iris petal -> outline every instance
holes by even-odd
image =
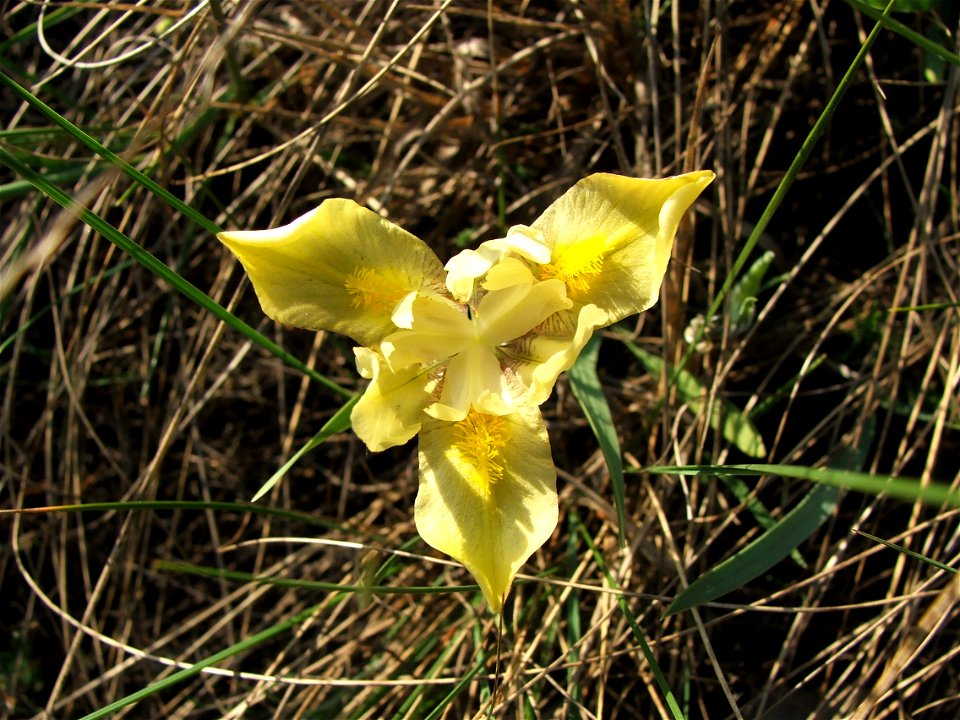
[[[347,335],[363,345],[373,345],[395,328],[390,317],[396,305],[410,292],[443,287],[443,267],[433,251],[416,237],[354,202],[346,199],[328,199],[317,208],[285,226],[265,231],[238,231],[221,233],[217,236],[239,259],[250,278],[265,313],[278,322],[310,330],[330,330]]]
[[[603,325],[609,325],[623,318],[646,310],[656,302],[679,223],[684,213],[715,177],[711,171],[700,171],[662,179],[639,179],[601,173],[584,178],[551,205],[532,225],[542,233],[553,252],[550,263],[540,266],[540,277],[560,279],[566,284],[569,296],[579,304],[594,304],[608,315]]]
[[[362,376],[372,380],[351,412],[351,423],[356,434],[371,451],[377,452],[406,442],[416,435],[421,426],[423,410],[430,401],[431,393],[435,381],[417,366],[409,366],[396,372],[392,371],[379,353],[365,348],[354,348],[358,369]]]
[[[428,544],[462,562],[476,579],[491,609],[499,612],[514,577],[522,565],[552,534],[558,520],[558,503],[555,471],[543,421],[537,408],[523,407],[512,415],[498,416],[472,412],[457,424],[427,418],[424,422],[419,444],[420,484],[415,506],[415,518],[418,532]]]

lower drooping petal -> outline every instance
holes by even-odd
[[[461,422],[451,423],[428,418],[424,420],[419,443],[420,484],[415,506],[415,519],[419,534],[430,545],[462,562],[476,579],[491,609],[499,612],[514,577],[522,565],[551,535],[558,521],[558,502],[556,476],[544,423],[537,408],[520,406],[514,414],[497,416],[471,411]]]
[[[429,403],[434,382],[419,366],[408,366],[393,373],[380,354],[367,348],[354,348],[359,374],[371,381],[351,413],[351,423],[356,434],[371,451],[377,452],[407,442],[420,430],[424,407]]]
[[[391,319],[394,308],[409,293],[424,290],[440,290],[443,286],[443,267],[433,251],[416,237],[353,201],[335,198],[326,200],[317,208],[283,227],[261,231],[236,231],[220,233],[218,237],[239,259],[250,278],[265,313],[278,322],[310,330],[330,330],[347,335],[363,345],[372,346],[395,328]]]

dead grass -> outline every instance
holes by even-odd
[[[862,529],[954,567],[960,559],[957,513],[847,494],[833,519],[801,549],[806,569],[789,560],[722,602],[663,620],[665,606],[688,582],[761,533],[749,511],[719,481],[629,476],[627,549],[618,549],[608,476],[576,403],[563,384],[544,407],[561,476],[561,523],[553,539],[533,558],[505,608],[498,696],[493,700],[497,627],[474,594],[334,594],[191,575],[157,562],[180,561],[225,570],[348,584],[378,583],[387,586],[459,585],[471,579],[418,541],[412,520],[417,462],[409,446],[373,456],[350,434],[335,437],[297,465],[264,502],[327,520],[328,526],[234,510],[184,509],[3,515],[0,687],[9,717],[77,718],[322,602],[310,620],[116,715],[157,718],[422,718],[472,672],[442,717],[624,718],[669,716],[663,700],[600,566],[572,520],[579,517],[628,600],[689,718],[954,717],[960,710],[956,619],[960,579],[855,534]],[[73,15],[38,37],[3,44],[0,60],[37,94],[220,225],[257,229],[288,220],[331,196],[353,196],[423,238],[443,257],[512,223],[528,221],[577,178],[600,169],[650,177],[710,166],[719,178],[680,241],[661,305],[635,327],[641,343],[670,358],[679,356],[683,326],[708,305],[772,190],[863,38],[851,9],[840,2],[688,3],[306,3],[269,2],[202,6],[64,5]],[[750,411],[775,398],[757,420],[774,461],[814,466],[856,461],[866,471],[958,482],[960,369],[957,67],[933,84],[917,80],[922,56],[903,39],[886,32],[819,151],[764,238],[781,279],[760,296],[757,323],[741,337],[722,329],[691,367],[717,394]],[[245,501],[343,402],[207,316],[36,192],[7,190],[2,207],[3,326],[0,494],[7,509],[122,500]],[[346,389],[359,388],[349,346],[340,338],[289,331],[266,322],[234,263],[214,239],[1,92],[6,146],[59,179],[57,183],[219,301]],[[628,460],[639,466],[742,460],[734,449],[676,397],[661,405],[660,385],[614,342],[601,353],[601,373]],[[802,485],[768,477],[752,494],[780,517],[808,490]],[[7,4],[1,17],[6,37],[36,21],[39,5]],[[954,307],[899,313],[889,309],[938,303]]]

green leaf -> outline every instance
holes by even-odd
[[[771,568],[788,555],[812,534],[835,510],[839,488],[817,484],[801,502],[773,527],[736,554],[717,565],[700,577],[680,594],[667,609],[666,616],[680,612],[713,600],[746,584]]]
[[[599,444],[609,470],[617,515],[619,544],[624,548],[626,543],[624,534],[625,516],[625,507],[624,502],[625,490],[621,452],[610,409],[602,390],[596,369],[600,340],[599,335],[594,335],[584,348],[576,362],[568,371],[568,375],[573,393],[577,399]]]
[[[865,40],[808,134],[767,204],[733,264],[726,278],[704,317],[710,318],[718,314],[724,299],[735,283],[737,278],[798,175],[826,130],[832,117],[846,92],[856,77],[859,70],[884,25],[892,26],[892,22],[888,16],[894,2],[890,2]],[[671,387],[677,381],[676,372],[684,368],[695,351],[708,325],[704,323],[698,334],[690,344],[670,381]],[[951,61],[960,64],[960,57],[953,56]],[[859,0],[846,0],[852,4]]]
[[[896,12],[915,13],[926,12],[932,9],[937,0],[897,0],[892,10]],[[862,3],[878,11],[882,11],[887,5],[889,0],[862,0]]]
[[[729,401],[718,398],[714,402],[710,416],[710,424],[713,429],[720,432],[724,438],[748,456],[758,458],[767,456],[762,436],[747,416]],[[683,368],[676,372],[676,386],[681,395],[695,413],[699,414],[705,410],[707,390],[693,374]],[[642,349],[630,342],[625,342],[626,346],[641,362],[651,374],[659,374],[664,366],[662,359]]]
[[[775,256],[773,252],[767,251],[758,260],[753,263],[743,276],[737,282],[732,289],[729,297],[730,317],[731,328],[734,334],[742,334],[752,325],[755,316],[756,300],[761,288],[763,279]]]
[[[772,515],[763,502],[757,497],[751,494],[751,487],[737,476],[720,476],[721,480],[730,492],[732,492],[737,501],[743,504],[760,526],[766,530],[775,527],[778,521]],[[793,560],[799,567],[806,569],[808,565],[798,550],[794,549],[790,553]]]
[[[206,668],[216,665],[238,654],[251,650],[257,646],[279,635],[289,631],[308,620],[323,607],[323,602],[312,606],[272,626],[218,652],[190,666],[172,674],[85,716],[80,720],[95,720],[109,716],[121,709],[197,675]]]
[[[881,25],[895,32],[924,50],[946,62],[956,65],[960,65],[960,56],[947,50],[944,46],[931,40],[895,19],[882,14],[876,9],[862,0],[844,0],[849,4],[875,20]],[[897,3],[896,8],[900,9],[901,1]]]

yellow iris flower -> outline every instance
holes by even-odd
[[[462,562],[477,580],[491,609],[498,613],[518,569],[552,534],[558,519],[556,476],[546,430],[538,408],[549,396],[559,374],[570,367],[594,331],[655,304],[680,219],[715,175],[701,171],[656,181],[599,173],[583,179],[557,200],[530,226],[514,226],[504,237],[461,252],[443,266],[432,251],[417,238],[351,200],[331,199],[288,225],[273,230],[223,232],[218,237],[244,265],[266,315],[299,328],[340,332],[360,343],[355,352],[359,375],[371,381],[350,415],[355,432],[372,452],[399,445],[419,434],[420,484],[415,506],[416,529],[428,544]]]

